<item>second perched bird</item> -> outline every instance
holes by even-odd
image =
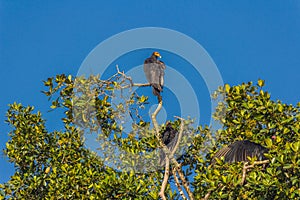
[[[215,161],[215,158],[219,158],[219,159],[224,156],[224,161],[230,163],[242,161],[249,161],[247,157],[256,157],[258,161],[259,160],[261,161],[266,159],[267,158],[263,154],[268,152],[268,149],[256,143],[248,141],[249,140],[244,140],[240,141],[236,141],[233,143],[220,149],[215,155],[212,163],[216,162]]]
[[[162,142],[166,145],[170,152],[172,152],[174,149],[176,145],[178,138],[178,133],[172,126],[170,122],[167,122],[166,127],[161,136],[161,138]],[[159,154],[160,154],[160,158],[159,160],[160,166],[163,166],[165,163],[165,154],[163,150],[161,148]]]
[[[157,52],[153,52],[151,56],[144,61],[144,72],[148,81],[151,85],[153,89],[153,94],[158,97],[158,101],[161,102],[162,100],[162,96],[161,98],[160,92],[162,92],[163,88],[164,80],[164,76],[165,64],[161,61],[156,58],[161,58],[160,54]]]

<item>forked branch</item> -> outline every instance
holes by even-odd
[[[253,161],[255,162],[251,165],[248,165],[248,162],[244,163],[243,169],[242,172],[242,176],[241,185],[243,185],[245,181],[246,177],[247,170],[251,168],[254,168],[255,165],[260,165],[269,163],[269,160],[264,160],[262,161]]]
[[[162,107],[162,100],[160,100],[158,105],[156,109],[151,116],[151,119],[155,130],[155,134],[159,142],[159,146],[161,147],[164,152],[166,156],[165,171],[164,178],[162,184],[161,189],[159,193],[160,197],[165,200],[166,198],[164,193],[168,182],[170,170],[170,162],[175,165],[174,166],[173,170],[174,178],[176,182],[176,184],[180,193],[183,198],[186,199],[186,198],[180,186],[179,188],[180,184],[177,176],[177,172],[181,180],[181,183],[185,189],[188,194],[189,198],[189,199],[194,200],[193,194],[192,193],[189,187],[189,185],[185,178],[184,174],[181,169],[181,165],[178,163],[174,157],[174,155],[179,146],[182,136],[184,128],[184,121],[181,117],[177,117],[175,118],[181,119],[181,124],[177,142],[174,148],[171,153],[170,151],[167,147],[162,141],[160,137],[159,128],[156,118],[157,115],[160,111]],[[151,86],[151,84],[147,83],[135,83],[133,82],[131,77],[127,76],[124,72],[119,70],[118,66],[116,66],[117,72],[114,76],[111,77],[111,79],[120,75],[123,79],[125,83],[125,80],[129,81],[129,83],[121,86],[118,88],[123,89],[130,88],[134,86],[138,87],[142,87]]]
[[[159,131],[159,127],[156,118],[157,114],[158,114],[162,107],[162,101],[160,101],[156,109],[151,116],[152,122],[153,123],[157,139],[158,139],[159,143],[163,150],[166,155],[166,166],[165,171],[169,171],[169,158],[171,161],[175,166],[174,168],[177,172],[185,189],[188,194],[188,195],[191,200],[195,200],[194,199],[192,192],[189,187],[188,183],[185,178],[184,174],[181,169],[181,165],[177,162],[173,155],[178,147],[182,136],[184,124],[182,119],[181,124],[181,125],[177,143],[173,151],[171,153],[170,151],[162,141],[161,142]],[[165,199],[164,191],[168,182],[167,181],[163,181],[160,193],[159,193],[162,199]],[[169,176],[168,172],[166,177],[166,172],[165,175],[164,180],[168,180]],[[167,160],[168,162],[168,167],[167,166]]]
[[[117,73],[112,77],[118,76],[116,75],[121,75],[124,79],[129,81],[130,83],[130,84],[122,86],[121,85],[121,89],[123,89],[130,88],[134,86],[138,87],[142,87],[151,86],[151,84],[149,83],[134,83],[131,77],[126,75],[124,72],[125,71],[120,71],[118,65],[116,65]]]

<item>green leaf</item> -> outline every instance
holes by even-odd
[[[297,153],[298,151],[299,153],[300,145],[300,141],[293,143],[291,143],[291,148],[293,151]]]
[[[226,183],[227,183],[227,180],[226,176],[221,176],[223,182]]]
[[[257,84],[258,84],[259,87],[263,87],[265,83],[265,81],[260,79],[259,79]]]
[[[229,93],[230,89],[230,85],[229,84],[225,84],[225,89],[226,93]]]
[[[272,139],[268,138],[266,138],[265,141],[267,148],[271,148],[273,141],[272,143]]]

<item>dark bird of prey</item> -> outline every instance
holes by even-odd
[[[162,141],[167,147],[170,151],[171,152],[173,151],[176,145],[178,138],[178,133],[172,126],[170,122],[167,122],[166,127],[161,136],[161,139]],[[159,153],[160,155],[160,157],[159,162],[161,167],[162,166],[165,165],[165,154],[163,150],[161,148]]]
[[[267,158],[263,154],[268,152],[268,149],[256,143],[248,141],[249,140],[243,140],[241,141],[236,141],[230,145],[226,146],[221,149],[216,153],[212,162],[213,163],[215,162],[215,158],[219,158],[224,157],[224,161],[230,163],[242,161],[249,161],[247,157],[255,157],[260,161],[264,160]]]
[[[144,61],[144,72],[148,81],[151,85],[153,89],[153,94],[158,97],[158,101],[161,102],[162,98],[160,94],[163,90],[164,78],[164,76],[165,64],[161,61],[156,58],[161,58],[160,54],[157,52],[153,52],[151,56]]]

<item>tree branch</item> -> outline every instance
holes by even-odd
[[[178,163],[175,158],[172,158],[172,162],[175,164],[176,168],[176,170],[179,176],[186,191],[187,192],[190,199],[190,200],[194,200],[194,198],[193,194],[190,189],[189,186],[189,185],[185,178],[184,174],[181,169],[181,165],[179,164]]]
[[[161,141],[159,131],[159,127],[156,118],[157,114],[158,114],[162,107],[162,101],[160,101],[156,109],[151,116],[152,122],[155,130],[155,134],[159,142],[159,144],[163,149],[163,150],[167,156],[166,155],[165,171],[164,178],[162,184],[161,189],[159,193],[160,197],[164,200],[166,199],[164,192],[167,184],[168,183],[169,175],[169,161],[170,161],[168,156],[170,153],[170,152],[164,143]]]
[[[190,200],[194,200],[193,194],[190,189],[189,186],[189,185],[185,178],[184,174],[181,169],[181,165],[178,163],[174,157],[175,156],[170,157],[171,153],[173,155],[166,146],[161,140],[159,136],[159,127],[157,122],[156,119],[157,114],[158,114],[162,107],[162,101],[160,101],[157,108],[153,113],[151,116],[152,121],[156,132],[156,137],[158,138],[160,145],[165,153],[167,158],[170,158],[172,163],[175,165],[175,168],[179,176],[186,191],[187,192],[190,199]],[[183,122],[182,122],[180,130],[182,136],[183,128]],[[178,149],[179,138],[176,144],[177,146]],[[164,188],[167,186],[163,186],[162,184],[162,188]],[[162,190],[160,193],[161,196],[162,192]],[[175,150],[174,153],[176,150],[174,147]],[[167,184],[167,182],[164,183]],[[163,198],[162,195],[161,197]]]
[[[203,200],[208,200],[211,194],[212,190],[208,192],[204,197],[204,198],[201,199]]]
[[[159,128],[156,118],[157,114],[158,114],[162,107],[162,102],[163,104],[162,100],[161,103],[160,101],[156,109],[151,116],[152,121],[156,132],[156,134],[159,138]]]
[[[181,184],[179,183],[179,179],[178,179],[175,167],[173,167],[172,171],[175,182],[175,184],[181,196],[184,200],[187,199],[187,198],[184,193],[181,187]]]
[[[246,177],[246,173],[248,169],[253,168],[254,168],[255,164],[256,165],[266,164],[269,163],[269,160],[265,160],[261,161],[253,161],[255,162],[251,165],[248,165],[248,162],[244,163],[243,169],[242,173],[243,172],[242,176],[241,185],[243,185],[245,181]]]
[[[184,119],[180,117],[176,116],[174,117],[177,118],[181,120],[180,128],[179,132],[178,139],[174,148],[170,155],[170,159],[171,158],[173,163],[174,163],[176,167],[172,169],[175,169],[177,171],[180,178],[184,187],[188,194],[190,199],[192,200],[194,199],[193,194],[190,189],[189,186],[188,182],[187,182],[183,173],[181,169],[181,165],[179,164],[178,163],[174,157],[174,154],[178,148],[181,140],[184,129]],[[174,179],[176,175],[176,173],[175,172]]]
[[[123,87],[120,88],[123,89],[129,88],[134,86],[137,87],[144,87],[151,86],[151,84],[149,83],[131,83],[133,84],[123,86]]]
[[[165,195],[164,194],[165,189],[168,182],[170,168],[169,170],[170,160],[171,160],[174,165],[175,165],[174,170],[176,170],[181,180],[181,181],[191,200],[195,200],[192,193],[181,169],[181,165],[178,163],[174,157],[174,154],[179,146],[183,131],[184,125],[182,117],[181,119],[181,125],[179,134],[177,142],[175,147],[173,151],[171,153],[170,151],[165,144],[161,141],[160,137],[159,128],[156,118],[157,114],[158,114],[162,107],[162,100],[160,100],[158,105],[156,109],[151,116],[152,122],[155,130],[155,134],[159,142],[159,146],[161,146],[163,150],[166,155],[166,160],[165,173],[161,188],[161,190],[159,194],[160,195],[162,199],[166,199]],[[119,66],[116,66],[117,70],[117,74],[112,77],[116,77],[118,74],[120,75],[125,79],[129,81],[130,83],[129,85],[121,86],[120,88],[122,89],[129,88],[133,86],[141,87],[150,86],[149,82],[145,84],[139,83],[133,83],[132,78],[127,76],[126,75],[125,73],[120,71],[118,67]],[[176,172],[175,175],[176,176]]]
[[[126,75],[124,72],[125,71],[120,71],[118,65],[116,65],[117,72],[114,76],[110,77],[112,78],[118,75],[118,74],[120,75],[130,82],[130,84],[128,85],[126,85],[119,88],[124,89],[129,88],[134,86],[138,87],[142,87],[151,86],[151,84],[149,83],[134,83],[131,77]]]
[[[165,194],[164,193],[166,186],[168,182],[169,176],[169,169],[170,171],[169,166],[170,166],[169,159],[170,158],[166,157],[165,164],[165,169],[164,178],[162,184],[161,189],[159,193],[159,194],[163,200],[166,200]]]
[[[212,190],[209,191],[209,192],[204,196],[204,198],[202,198],[201,200],[208,200],[212,192]],[[217,189],[221,188],[221,190],[225,188],[225,186],[222,187],[222,184],[220,183],[220,184],[218,184],[218,188]],[[222,187],[222,188],[221,188]]]
[[[131,86],[132,84],[133,86],[133,82],[131,77],[127,76],[126,75],[123,70],[122,73],[119,69],[118,65],[116,65],[117,73],[118,74],[119,74],[129,81]]]

